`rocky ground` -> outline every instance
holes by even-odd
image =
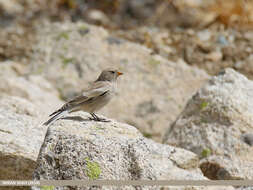
[[[0,179],[153,179],[182,179],[210,180],[253,179],[253,130],[252,121],[253,107],[252,102],[253,84],[252,80],[253,31],[249,29],[253,12],[240,12],[244,4],[230,5],[230,10],[227,6],[228,1],[223,0],[219,7],[227,7],[223,13],[213,1],[185,1],[169,2],[148,0],[142,1],[106,1],[100,4],[93,1],[65,0],[43,1],[39,0],[9,1],[0,0],[0,142]],[[80,112],[67,119],[58,121],[48,128],[42,125],[50,113],[85,89],[90,81],[95,80],[101,70],[110,67],[117,68],[125,74],[119,79],[117,96],[99,114],[110,119],[111,123],[86,122],[87,114]],[[251,189],[244,187],[210,187],[210,189]],[[125,187],[121,189],[162,189],[154,187]],[[208,187],[191,187],[191,189],[205,189]],[[251,3],[246,5],[250,11]],[[67,187],[55,189],[71,189]],[[176,189],[171,186],[166,189]],[[233,17],[228,16],[233,13]]]

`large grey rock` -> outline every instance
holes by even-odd
[[[57,105],[61,105],[63,103],[57,98],[57,93],[47,81],[41,77],[33,75],[26,78],[16,76],[17,74],[8,66],[13,66],[11,63],[0,65],[6,72],[0,78],[1,81],[0,86],[0,160],[1,164],[0,169],[0,179],[31,179],[32,175],[40,148],[43,142],[44,136],[46,132],[46,127],[41,125],[45,121],[50,110]]]
[[[10,61],[3,61],[5,62],[0,62],[0,77],[16,77],[21,75],[25,75],[25,74],[27,71],[27,67],[25,65],[17,63],[18,62]]]
[[[235,157],[229,158],[231,157],[218,156],[214,155],[201,160],[200,165],[201,171],[202,169],[203,174],[210,179],[215,180],[235,180],[252,179],[253,173],[253,167],[252,162],[249,162],[241,160]]]
[[[59,96],[58,92],[54,89],[50,83],[42,77],[38,75],[20,76],[11,76],[11,70],[6,69],[8,73],[9,72],[10,72],[10,76],[0,76],[1,83],[0,84],[0,95],[13,96],[21,97],[29,101],[33,104],[37,106],[36,109],[40,111],[42,117],[49,114],[54,108],[63,104],[63,103],[60,99],[59,101]]]
[[[32,173],[35,167],[37,156],[38,156],[40,147],[43,142],[43,139],[47,128],[41,126],[37,118],[41,115],[36,107],[36,106],[25,99],[19,97],[9,96],[2,96],[0,99],[0,163],[1,161],[0,170],[0,179],[4,180],[11,179],[18,179],[23,180],[32,178]]]
[[[107,31],[100,27],[92,26],[82,22],[78,23],[65,23],[47,24],[37,29],[37,43],[34,43],[34,52],[31,58],[31,70],[35,73],[39,73],[51,82],[60,91],[63,98],[70,99],[87,86],[88,82],[96,79],[102,69],[109,67],[116,67],[123,71],[124,75],[119,79],[119,95],[107,106],[100,113],[135,126],[148,136],[153,135],[152,138],[160,140],[165,126],[172,122],[181,111],[189,97],[199,88],[208,77],[205,72],[193,67],[190,67],[182,61],[176,62],[170,62],[163,58],[157,55],[152,55],[151,50],[143,46],[133,43],[111,36]]]
[[[214,77],[202,88],[196,93],[188,103],[184,110],[168,131],[165,138],[165,143],[178,146],[194,152],[200,156],[209,156],[205,153],[210,152],[211,154],[223,156],[224,160],[218,161],[219,159],[210,160],[206,162],[213,163],[223,166],[225,170],[230,171],[233,164],[238,167],[234,167],[234,169],[239,167],[241,169],[235,176],[233,172],[228,172],[230,176],[230,179],[236,178],[253,179],[252,168],[247,166],[253,164],[253,149],[245,139],[244,134],[252,134],[253,130],[253,102],[253,82],[249,80],[244,76],[236,72],[232,69],[226,69],[225,71]],[[239,159],[239,166],[237,160]]]
[[[84,120],[88,117],[88,114],[78,113],[73,116],[63,120],[59,120],[49,127],[37,161],[37,166],[33,176],[38,180],[49,179],[53,180],[88,179],[105,179],[128,180],[148,179],[149,180],[168,180],[172,179],[179,180],[185,180],[189,179],[194,180],[202,180],[206,179],[202,174],[198,168],[198,160],[197,155],[183,149],[157,143],[151,140],[144,138],[136,128],[132,126],[114,121],[104,123]],[[144,187],[140,189],[159,189],[159,187]],[[119,187],[112,187],[108,188],[104,187],[103,189],[119,189]],[[89,189],[85,187],[77,189]],[[200,189],[197,186],[192,189]],[[129,189],[134,189],[134,187],[129,187]]]

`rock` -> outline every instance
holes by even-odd
[[[37,106],[37,110],[39,110],[42,115],[40,116],[44,116],[47,115],[57,106],[59,106],[63,104],[63,102],[59,100],[59,96],[58,92],[54,89],[53,88],[51,84],[42,77],[37,75],[29,75],[31,76],[23,77],[13,77],[1,76],[0,79],[1,80],[0,87],[0,95],[16,96],[21,97],[29,101],[35,105]]]
[[[3,77],[16,77],[21,75],[25,75],[25,74],[27,71],[25,66],[16,62],[10,61],[6,61],[4,62],[0,62],[0,76]]]
[[[0,61],[4,61],[13,60],[24,63],[24,65],[27,64],[28,60],[26,59],[28,55],[32,53],[31,45],[34,41],[33,40],[34,33],[29,26],[24,26],[15,22],[7,21],[7,19],[1,19],[1,14],[0,16],[0,26],[3,30],[0,30]],[[13,17],[16,18],[17,17],[16,16]],[[20,18],[20,14],[19,16],[18,17]]]
[[[253,175],[250,168],[245,166],[253,163],[253,151],[249,144],[243,141],[241,137],[244,133],[252,133],[253,129],[252,125],[253,121],[252,117],[253,111],[253,82],[249,80],[244,76],[236,72],[232,69],[227,69],[214,77],[189,100],[185,109],[167,132],[164,139],[167,144],[178,146],[194,152],[201,157],[205,150],[209,149],[211,154],[214,155],[226,156],[234,160],[239,159],[241,163],[240,163],[239,167],[235,167],[229,162],[224,159],[219,165],[225,165],[234,168],[246,168],[248,171],[237,172],[241,175],[234,175],[238,177],[253,179]],[[230,179],[234,176],[230,173]],[[224,167],[229,171],[231,169]]]
[[[12,0],[8,1],[2,0],[0,0],[0,7],[9,14],[18,14],[24,11],[23,9],[25,8],[21,6],[22,5]]]
[[[87,14],[86,19],[90,21],[89,22],[95,23],[98,24],[108,25],[110,22],[109,18],[101,11],[99,10],[93,9],[89,11],[85,14]]]
[[[48,115],[52,108],[57,105],[61,105],[62,103],[57,97],[58,94],[46,80],[39,76],[32,75],[26,78],[17,76],[17,73],[11,69],[13,69],[13,64],[0,64],[0,67],[7,71],[3,73],[0,78],[1,81],[0,86],[0,140],[0,160],[1,164],[0,169],[0,178],[4,180],[16,179],[23,180],[31,179],[35,166],[39,150],[43,142],[44,136],[46,132],[46,127],[41,125],[47,118],[46,115]]]
[[[206,55],[206,59],[211,61],[216,62],[221,60],[223,55],[222,54],[220,51],[215,51],[217,52],[212,52]]]
[[[206,71],[211,75],[217,75],[219,71],[225,68],[231,67],[242,73],[251,79],[252,79],[253,63],[252,59],[253,51],[252,43],[253,41],[253,32],[248,30],[236,30],[230,27],[226,28],[222,25],[216,23],[211,27],[185,29],[177,28],[165,28],[167,29],[156,27],[139,27],[131,30],[125,31],[124,30],[115,32],[119,35],[134,42],[138,42],[145,45],[150,48],[156,53],[170,60],[176,61],[183,58],[189,65],[194,65]],[[178,21],[177,16],[175,21]]]
[[[220,45],[227,46],[229,43],[225,36],[224,35],[221,35],[217,36],[217,41]],[[234,39],[233,38],[235,37],[231,35],[230,34],[230,38]],[[230,41],[233,42],[233,41],[234,40]]]
[[[212,36],[210,31],[208,30],[202,30],[204,31],[199,31],[197,34],[198,39],[201,41],[209,41]]]
[[[240,160],[235,157],[231,158],[222,156],[214,156],[216,155],[203,159],[200,163],[200,167],[204,175],[210,179],[215,180],[235,180],[252,179],[253,174],[252,170],[253,172],[252,162],[244,162]]]
[[[135,1],[131,0],[129,1],[125,1],[123,5],[124,5],[125,13],[126,15],[127,13],[127,11],[131,11],[131,16],[135,18],[136,20],[140,20],[142,19],[144,20],[150,18],[153,13],[154,13],[155,9],[156,5],[157,7],[157,2],[155,0],[151,0]]]
[[[157,143],[151,140],[144,138],[141,134],[135,127],[112,120],[109,122],[101,122],[87,121],[88,114],[80,112],[71,117],[65,119],[59,120],[49,127],[37,161],[37,166],[32,179],[41,180],[49,179],[53,180],[90,179],[90,180],[99,179],[132,180],[144,179],[153,180],[188,180],[202,180],[206,179],[202,175],[197,168],[198,164],[198,158],[194,153],[178,148]],[[192,189],[199,189],[197,186]],[[84,186],[82,189],[86,189]]]
[[[38,156],[40,147],[43,142],[43,139],[46,131],[46,127],[42,127],[37,119],[40,115],[39,111],[35,105],[25,99],[19,97],[9,96],[2,96],[0,99],[0,153],[0,163],[1,161],[0,170],[0,178],[3,180],[17,179],[22,180],[27,180],[32,178],[32,173],[35,168],[37,156]]]
[[[46,25],[37,29],[37,43],[34,43],[34,52],[31,58],[31,72],[40,73],[48,80],[60,91],[62,97],[68,100],[72,98],[86,88],[89,81],[94,81],[102,69],[109,67],[119,68],[125,74],[119,79],[118,92],[119,96],[115,97],[100,113],[112,118],[137,126],[143,133],[160,142],[165,127],[174,120],[181,111],[188,98],[206,81],[209,76],[204,72],[196,68],[189,67],[181,60],[176,63],[170,62],[158,55],[152,55],[151,50],[143,46],[123,40],[113,38],[105,29],[79,22],[74,24],[70,23],[44,24]],[[85,34],[79,30],[86,31]],[[190,81],[191,86],[187,85]],[[52,111],[57,108],[56,106]]]

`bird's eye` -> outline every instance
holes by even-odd
[[[109,71],[114,74],[116,72],[114,71]]]

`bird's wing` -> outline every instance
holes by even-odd
[[[111,89],[111,85],[110,82],[106,81],[96,81],[98,82],[93,82],[91,86],[86,90],[82,93],[82,96],[89,97],[87,98],[92,98],[100,95]]]
[[[89,99],[88,97],[82,95],[78,96],[66,103],[59,109],[54,112],[48,116],[52,116],[56,114],[57,114],[66,110],[69,110],[83,102]]]
[[[86,90],[79,96],[78,96],[66,103],[59,109],[51,114],[50,116],[52,116],[60,112],[62,112],[66,110],[69,110],[90,99],[94,99],[93,98],[103,94],[108,91],[110,90],[111,86],[109,82],[103,81],[96,81],[98,82],[93,82],[90,87]]]

